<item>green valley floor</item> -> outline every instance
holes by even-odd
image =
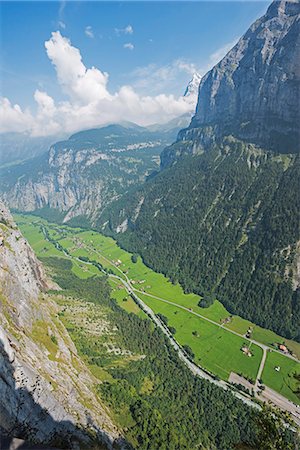
[[[88,230],[50,223],[36,216],[24,214],[14,214],[15,220],[39,258],[52,257],[69,259],[72,263],[72,272],[82,280],[99,275],[99,270],[104,270],[109,273],[113,273],[128,281],[139,296],[156,314],[160,314],[179,344],[188,347],[195,363],[221,379],[228,381],[232,372],[241,376],[250,382],[254,389],[259,383],[272,389],[296,404],[300,405],[300,343],[286,339],[237,316],[231,316],[217,299],[209,308],[201,308],[198,304],[201,298],[194,294],[185,294],[179,284],[174,285],[165,277],[147,267],[138,255],[133,255],[120,248],[114,240],[94,230]],[[142,318],[147,317],[126,290],[123,284],[111,278],[112,296],[127,312],[135,314]],[[284,353],[278,349],[280,344],[287,348],[288,353]],[[265,363],[262,358],[266,351]]]

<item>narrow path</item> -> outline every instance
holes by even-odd
[[[263,371],[267,355],[267,349],[265,348],[263,348],[263,354],[260,365],[257,375],[254,388],[255,392],[259,391],[258,390],[258,387],[259,381],[261,378]]]
[[[227,331],[248,341],[252,344],[254,344],[258,346],[264,350],[270,350],[278,353],[295,361],[299,363],[299,360],[291,355],[287,354],[284,354],[280,351],[276,349],[272,348],[253,339],[245,337],[245,335],[239,333],[224,326],[224,325],[217,322],[192,310],[191,309],[173,302],[154,295],[139,290],[135,288],[132,288],[137,292],[141,294],[145,295],[177,307],[182,309],[201,318],[202,319],[207,321]]]
[[[170,332],[168,328],[156,315],[153,311],[137,294],[137,293],[149,296],[187,311],[225,330],[245,339],[257,345],[263,349],[263,354],[255,384],[255,392],[257,395],[257,390],[258,380],[261,376],[266,359],[267,351],[270,347],[248,338],[230,329],[222,327],[222,325],[183,306],[150,294],[140,291],[132,286],[128,277],[122,270],[111,261],[99,252],[86,246],[87,249],[97,254],[116,269],[125,279],[120,276],[113,274],[109,274],[103,269],[100,270],[110,277],[119,280],[124,286],[127,292],[131,295],[138,305],[162,331],[168,338],[170,343],[177,353],[182,362],[190,369],[193,374],[202,378],[220,387],[225,390],[229,390],[234,396],[242,401],[249,406],[261,410],[261,406],[257,403],[248,395],[240,391],[233,390],[231,384],[225,381],[217,379],[211,374],[204,369],[192,362]],[[78,261],[82,264],[93,265],[88,261],[83,261],[77,257],[70,255],[60,248],[57,242],[53,243],[57,249],[62,251],[69,258]],[[42,228],[46,241],[48,239],[43,226]],[[293,359],[298,362],[298,360],[290,355],[284,355]],[[284,425],[295,431],[288,423]],[[281,352],[273,349],[270,350],[283,354]],[[294,416],[294,412],[287,408]],[[299,424],[299,418],[295,421]]]

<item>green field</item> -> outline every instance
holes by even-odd
[[[72,272],[82,279],[99,274],[99,270],[95,266],[79,261],[73,258],[84,257],[98,262],[105,268],[124,279],[127,275],[135,289],[139,291],[139,296],[157,313],[161,313],[168,317],[168,325],[176,329],[176,338],[180,344],[190,346],[195,355],[195,362],[223,379],[227,380],[231,371],[242,374],[248,378],[255,380],[262,354],[261,348],[255,344],[251,345],[252,357],[247,357],[242,353],[241,348],[247,339],[229,332],[231,330],[243,335],[252,326],[252,339],[272,347],[274,343],[285,342],[292,352],[300,358],[300,344],[283,338],[270,331],[257,326],[252,323],[237,316],[231,316],[221,303],[216,300],[209,308],[202,308],[198,306],[200,297],[194,294],[185,294],[179,284],[174,285],[163,275],[154,272],[143,263],[139,256],[135,264],[131,259],[132,255],[119,247],[113,239],[102,235],[95,231],[87,231],[62,225],[51,224],[43,219],[28,215],[15,215],[15,219],[21,230],[32,246],[38,257],[54,256],[67,257],[64,253],[56,249],[54,244],[46,240],[41,229],[41,223],[47,228],[50,238],[58,242],[64,249],[68,251],[72,260]],[[274,352],[272,354],[281,358],[281,362],[283,382],[279,383],[268,357],[263,377],[264,383],[294,401],[299,401],[293,391],[297,386],[286,381],[291,379],[293,371],[300,370],[300,364],[291,360],[280,354]],[[122,308],[141,317],[146,316],[115,280],[109,279],[112,287],[112,296]],[[190,309],[192,311],[187,311],[146,295],[147,293]],[[195,312],[215,322],[213,324],[193,314]],[[220,328],[223,319],[230,320]]]
[[[241,373],[245,377],[255,380],[261,359],[262,355],[262,348],[252,344],[251,349],[253,356],[249,357],[243,354],[241,347],[245,344],[250,344],[247,340],[228,332],[224,328],[213,324],[190,313],[190,312],[177,307],[146,296],[147,295],[140,295],[143,301],[150,306],[155,313],[161,313],[169,318],[168,325],[176,329],[175,338],[182,345],[189,345],[195,355],[195,362],[204,367],[221,378],[227,380],[231,372]]]
[[[293,392],[297,389],[299,390],[300,386],[299,383],[294,376],[294,374],[298,374],[300,378],[300,364],[276,352],[268,352],[266,362],[262,376],[262,380],[264,384],[278,392],[290,400],[297,404],[300,404],[300,398]],[[275,369],[275,367],[280,367],[280,371],[278,373]]]

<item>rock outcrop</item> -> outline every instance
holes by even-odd
[[[120,438],[120,433],[111,420],[106,409],[102,406],[92,390],[95,383],[92,375],[78,356],[76,349],[59,317],[57,306],[44,291],[59,288],[46,278],[43,268],[36,258],[31,248],[14,223],[7,209],[0,202],[0,433],[40,443],[47,443],[65,448],[77,448],[81,442],[89,443],[93,437],[110,449]]]
[[[299,0],[281,0],[272,3],[264,16],[257,20],[226,56],[203,77],[200,83],[196,112],[189,127],[179,133],[177,144],[166,149],[162,155],[162,167],[170,165],[178,155],[202,151],[224,136],[231,135],[273,151],[280,153],[298,153],[300,149],[300,7]]]
[[[125,126],[113,125],[102,128],[83,131],[72,136],[68,140],[59,142],[53,145],[47,153],[28,161],[15,166],[2,169],[0,175],[0,189],[6,202],[10,207],[23,211],[32,211],[43,208],[50,208],[59,210],[66,221],[78,216],[85,215],[92,223],[102,210],[118,197],[134,185],[142,183],[150,173],[159,168],[159,154],[166,145],[174,140],[182,124],[170,123],[170,128],[166,125],[162,129],[150,130],[131,124]]]

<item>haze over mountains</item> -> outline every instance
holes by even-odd
[[[183,284],[186,290],[220,298],[231,312],[238,313],[286,336],[300,340],[299,265],[299,196],[295,195],[299,187],[299,71],[298,60],[300,27],[298,2],[280,1],[271,5],[265,15],[256,21],[228,54],[201,79],[196,113],[188,127],[179,132],[177,142],[161,151],[161,172],[143,184],[152,171],[157,171],[158,154],[177,133],[178,127],[153,127],[151,131],[134,125],[126,128],[118,126],[78,133],[50,148],[49,155],[1,172],[1,189],[8,204],[17,210],[29,211],[49,207],[64,213],[60,217],[66,221],[79,215],[80,223],[89,222],[112,234],[129,249],[139,252],[149,265]],[[199,78],[196,74],[185,93],[194,92]]]
[[[52,145],[49,151],[43,153],[37,157],[13,166],[1,169],[1,190],[5,192],[4,196],[10,207],[25,211],[32,211],[45,207],[57,209],[63,213],[64,221],[79,215],[94,219],[98,217],[101,211],[122,194],[136,184],[140,184],[153,172],[159,170],[159,156],[164,147],[175,139],[182,125],[187,125],[190,119],[190,115],[184,115],[165,124],[154,125],[148,129],[128,122],[121,125],[111,125],[97,129],[83,131],[72,135],[69,139]]]
[[[232,315],[238,315],[289,339],[300,342],[300,66],[300,1],[282,0],[271,4],[265,15],[256,21],[225,57],[202,78],[196,73],[186,89],[184,97],[198,97],[195,115],[185,114],[166,123],[142,127],[127,121],[77,132],[49,146],[47,140],[26,141],[13,157],[8,156],[0,163],[0,194],[12,211],[30,212],[54,222],[73,226],[74,236],[68,235],[75,248],[77,227],[96,230],[117,240],[121,247],[133,253],[128,257],[136,265],[139,254],[147,266],[165,275],[173,285],[181,284],[185,292],[201,295],[200,307],[209,307],[217,298]],[[43,241],[47,274],[16,226],[5,206],[0,202],[0,297],[1,302],[0,331],[4,345],[0,353],[0,365],[4,374],[0,379],[0,396],[7,398],[7,407],[0,422],[7,430],[16,423],[25,437],[53,443],[53,434],[68,440],[90,442],[94,436],[107,447],[178,450],[196,448],[224,450],[246,444],[248,448],[277,448],[272,439],[278,430],[268,428],[269,447],[260,439],[261,413],[251,409],[231,394],[193,375],[178,357],[167,338],[149,321],[131,311],[128,315],[110,295],[106,266],[89,259],[91,247],[84,248],[88,256],[75,257],[76,263],[84,262],[100,273],[80,280],[72,271],[73,256],[65,250],[61,254],[54,238],[64,234],[64,228],[47,230],[40,222],[34,230]],[[71,303],[75,317],[90,310],[79,326],[82,340],[79,346],[85,356],[81,358],[71,337],[78,322],[62,323]],[[96,351],[110,339],[124,351],[128,360],[108,359],[112,356]],[[295,438],[284,425],[281,431],[280,450],[297,448]],[[20,136],[6,135],[5,149],[19,141]],[[119,271],[113,288],[123,289]],[[24,412],[14,407],[26,396]],[[46,257],[48,244],[59,256]],[[83,332],[93,330],[97,330],[91,342]],[[20,385],[14,385],[14,372],[20,373]],[[44,395],[34,388],[36,379],[41,384]],[[134,299],[130,289],[122,302]],[[56,411],[51,420],[46,412],[53,407]],[[159,314],[171,335],[167,318]],[[102,367],[109,360],[109,377]],[[87,367],[91,360],[96,375]],[[104,373],[106,378],[97,381],[96,376]],[[34,415],[34,428],[27,418]],[[114,268],[125,263],[116,259]],[[60,300],[60,310],[55,303],[54,296]],[[124,285],[131,277],[127,270]],[[45,422],[50,433],[44,435]],[[129,436],[130,445],[122,436]],[[43,346],[49,350],[45,356]]]

